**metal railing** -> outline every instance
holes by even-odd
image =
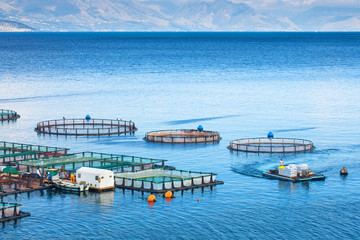
[[[17,216],[19,214],[20,210],[20,206],[22,206],[22,204],[16,203],[10,203],[0,202],[1,212],[1,217],[0,219],[4,219],[8,218],[12,216]]]
[[[17,112],[11,110],[1,109],[0,110],[0,121],[14,120],[21,117],[17,114]]]
[[[221,140],[219,132],[211,131],[204,131],[200,132],[196,130],[192,129],[177,129],[173,130],[164,130],[154,131],[146,133],[145,138],[146,141],[154,142],[169,143],[202,143],[217,142]]]
[[[220,183],[215,180],[217,174],[213,173],[207,173],[190,171],[157,169],[155,171],[160,172],[155,178],[168,178],[170,179],[159,182],[154,181],[150,180],[142,179],[151,176],[151,171],[154,171],[154,169],[125,173],[115,174],[115,178],[116,186],[120,188],[127,188],[135,190],[144,191],[158,191],[163,192],[167,190],[176,190],[187,189]]]
[[[58,120],[49,120],[38,123],[35,131],[39,133],[50,134],[63,135],[86,136],[93,136],[106,135],[121,134],[134,133],[137,129],[134,122],[130,121],[121,120],[101,119],[60,119]]]
[[[269,138],[263,137],[265,138],[246,138],[234,140],[230,142],[229,148],[238,151],[264,153],[284,153],[311,151],[314,147],[313,142],[309,140],[293,138]]]

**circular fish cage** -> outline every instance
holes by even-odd
[[[38,123],[35,129],[36,132],[46,134],[64,135],[83,136],[95,136],[108,135],[133,134],[137,129],[134,122],[130,121],[121,120],[99,119],[87,119],[64,119],[43,121]]]
[[[154,131],[146,133],[144,140],[151,142],[168,143],[202,143],[219,142],[221,138],[219,133],[214,131],[200,131],[193,129],[179,129],[175,130],[164,130]]]
[[[0,109],[0,121],[16,120],[16,119],[20,118],[20,115],[17,114],[17,112],[10,110]]]
[[[246,138],[234,140],[230,142],[229,149],[233,150],[246,152],[265,153],[289,153],[311,151],[314,147],[313,142],[309,140],[293,138],[268,138],[264,137],[262,138]]]

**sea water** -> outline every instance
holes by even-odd
[[[48,190],[4,197],[4,201],[23,203],[22,211],[31,212],[31,217],[2,225],[0,239],[55,239],[60,238],[83,239],[219,239],[247,238],[256,239],[358,239],[360,219],[360,69],[360,33],[0,33],[0,108],[16,110],[22,117],[15,122],[0,123],[0,140],[71,148],[72,152],[90,151],[131,155],[169,160],[166,164],[179,169],[218,173],[217,179],[224,181],[224,185],[175,193],[176,198],[168,202],[159,195],[154,206],[147,203],[147,194],[118,189],[112,192],[75,195]],[[55,119],[85,117],[88,113],[92,118],[122,119],[135,121],[138,130],[135,135],[98,137],[74,137],[39,135],[34,132],[37,122]],[[292,137],[312,140],[316,148],[313,152],[290,154],[258,154],[231,152],[226,148],[233,139],[252,137],[265,137],[270,130],[277,137]],[[201,124],[205,130],[219,131],[223,140],[218,144],[178,145],[150,143],[143,141],[144,134],[152,130],[194,128]],[[263,178],[260,173],[278,165],[280,158],[287,164],[307,163],[314,172],[326,175],[325,182],[291,183]],[[350,173],[345,179],[338,174],[344,165]]]

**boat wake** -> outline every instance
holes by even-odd
[[[241,165],[239,164],[232,164],[230,167],[232,171],[243,175],[248,176],[260,178],[264,177],[262,175],[262,171],[256,168],[260,166],[256,164]]]

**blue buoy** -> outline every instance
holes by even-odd
[[[269,138],[274,138],[274,136],[272,132],[269,132],[267,136]]]
[[[88,120],[92,119],[91,118],[90,115],[86,115],[85,119]]]
[[[199,125],[197,129],[200,133],[201,132],[203,131],[203,126],[201,125]]]

